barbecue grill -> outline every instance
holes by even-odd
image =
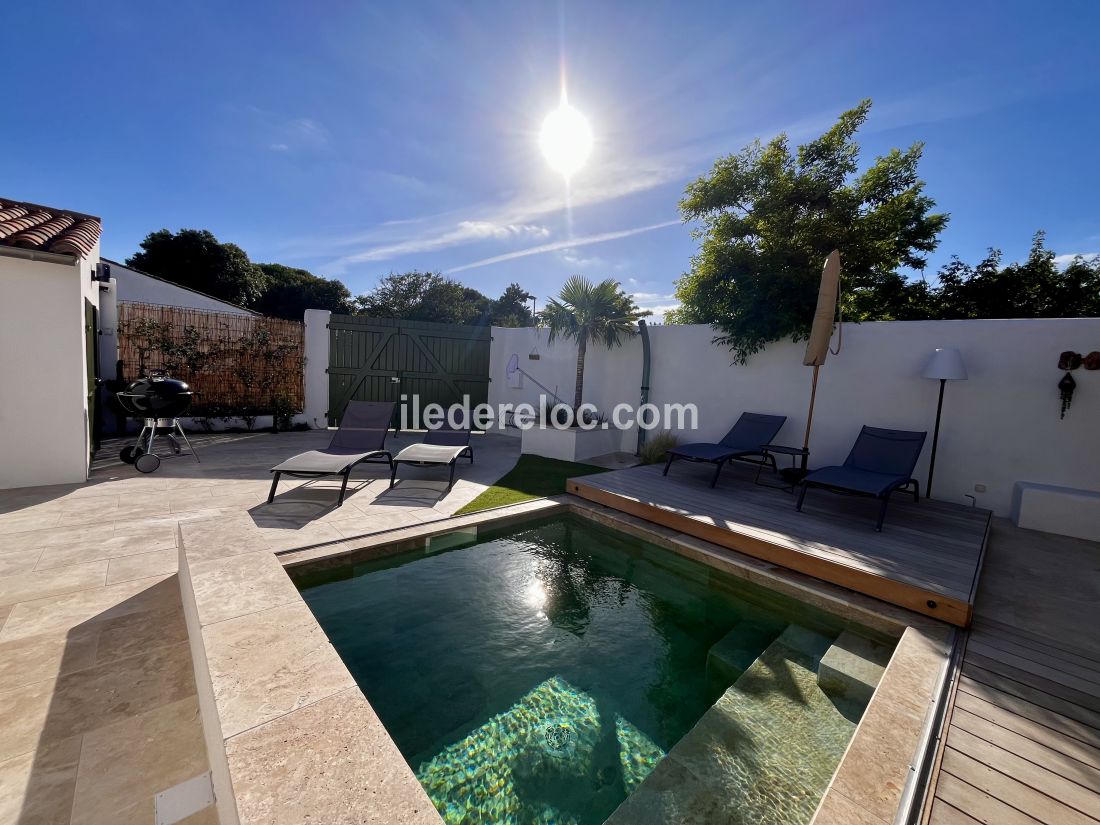
[[[180,440],[187,446],[197,462],[198,457],[180,425],[179,417],[185,413],[191,405],[193,393],[186,382],[161,374],[156,374],[131,382],[123,391],[116,393],[116,399],[129,416],[143,421],[143,427],[135,444],[125,447],[119,455],[123,462],[134,465],[137,470],[144,473],[151,473],[160,466],[161,460],[154,452],[154,442],[158,436],[166,438],[173,452],[178,455],[182,452]]]

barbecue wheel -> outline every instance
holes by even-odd
[[[135,467],[139,472],[146,473],[151,473],[159,468],[161,461],[159,457],[151,453],[146,453],[136,457],[135,462]]]
[[[127,446],[122,449],[120,453],[120,460],[128,464],[132,464],[134,463],[138,453],[137,449],[133,446]]]

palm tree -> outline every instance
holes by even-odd
[[[631,337],[637,333],[636,324],[639,319],[652,313],[639,310],[631,297],[622,290],[619,283],[610,278],[595,284],[580,276],[573,276],[566,281],[557,299],[550,299],[540,315],[549,328],[549,342],[559,336],[576,341],[578,347],[574,411],[582,404],[584,362],[589,341],[601,342],[608,349],[620,346],[624,338]]]

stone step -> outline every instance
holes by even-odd
[[[836,640],[821,659],[818,669],[818,685],[828,696],[849,699],[865,705],[869,701],[883,674],[892,652],[892,647],[865,637],[847,629]]]
[[[706,670],[708,679],[727,687],[735,682],[752,664],[763,651],[777,638],[784,629],[781,623],[749,619],[738,623],[721,639],[710,648],[707,655]]]
[[[720,822],[737,825],[809,822],[857,724],[844,716],[817,685],[816,666],[833,641],[828,637],[798,625],[789,625],[781,631],[686,735],[669,752],[607,821],[605,825],[654,825],[671,822]]]
[[[781,645],[796,653],[801,654],[811,660],[807,665],[810,669],[814,669],[819,661],[826,653],[833,643],[833,639],[818,632],[797,624],[789,624],[775,640],[775,645]]]

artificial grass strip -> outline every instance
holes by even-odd
[[[524,454],[507,474],[456,513],[460,515],[513,504],[533,499],[565,493],[565,483],[568,478],[606,472],[606,468],[586,464],[557,460],[529,454]]]

